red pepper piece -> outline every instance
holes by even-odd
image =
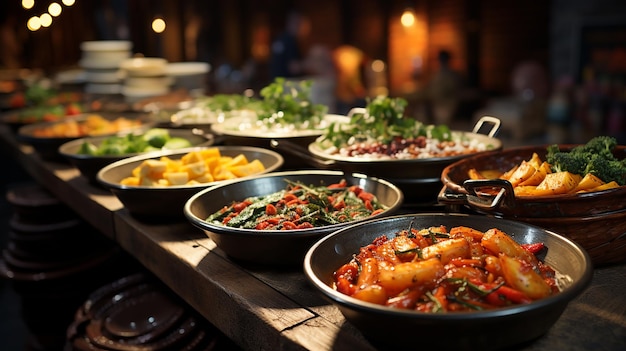
[[[290,230],[297,229],[297,225],[294,223],[290,221],[286,221],[282,223],[282,229],[285,230]]]
[[[525,244],[520,245],[523,246],[521,247],[533,254],[536,254],[541,251],[545,247],[544,243],[540,242],[537,243]]]
[[[275,215],[277,214],[277,210],[275,206],[272,204],[267,204],[266,207],[265,211],[267,215]]]
[[[364,201],[364,202],[369,201],[371,202],[374,198],[374,195],[371,193],[364,191],[362,191],[358,194],[357,194],[360,199]]]
[[[496,290],[486,296],[486,300],[490,303],[499,306],[506,304],[506,300],[518,304],[527,304],[533,301],[522,292],[507,286],[501,286]]]

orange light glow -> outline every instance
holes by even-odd
[[[400,20],[401,20],[401,24],[405,27],[410,27],[414,25],[415,23],[415,16],[414,12],[410,9],[406,9],[403,13]]]

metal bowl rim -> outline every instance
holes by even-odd
[[[274,158],[275,162],[265,169],[270,169],[266,173],[270,172],[281,167],[284,162],[284,158],[278,153],[264,148],[249,146],[198,146],[194,147],[172,150],[157,151],[141,154],[116,161],[104,167],[98,171],[96,178],[99,183],[114,191],[147,191],[145,190],[168,192],[175,190],[188,189],[202,189],[207,187],[211,187],[230,181],[218,181],[207,183],[191,185],[169,186],[165,187],[137,186],[122,185],[122,184],[110,182],[102,176],[111,170],[133,163],[137,163],[149,159],[153,159],[165,156],[183,155],[192,151],[196,151],[211,148],[217,148],[221,150],[238,150],[242,152],[256,152],[268,155]],[[237,179],[244,179],[253,178],[259,175],[252,175]]]
[[[341,293],[333,289],[321,280],[314,272],[311,261],[317,250],[323,243],[356,227],[366,226],[376,222],[396,220],[411,217],[432,217],[437,216],[450,217],[480,218],[485,220],[485,216],[467,214],[451,213],[416,213],[391,216],[381,219],[369,220],[345,227],[327,235],[319,240],[311,246],[305,255],[303,263],[304,272],[308,281],[327,298],[337,304],[342,308],[346,308],[363,311],[379,315],[387,315],[415,319],[424,319],[436,321],[459,320],[471,320],[495,318],[509,316],[547,307],[561,303],[567,304],[590,284],[593,273],[591,259],[585,250],[577,243],[557,233],[530,224],[504,219],[497,219],[497,221],[511,225],[538,230],[566,244],[583,257],[584,270],[580,279],[574,282],[558,294],[523,305],[518,305],[481,311],[461,312],[450,312],[442,314],[395,309],[359,300]]]
[[[338,162],[358,164],[365,164],[369,163],[376,164],[416,164],[441,163],[445,162],[446,163],[489,152],[500,150],[502,149],[503,145],[501,140],[497,138],[488,136],[483,134],[466,131],[453,130],[452,133],[466,137],[483,139],[487,141],[491,141],[494,145],[493,148],[466,154],[441,157],[435,157],[408,159],[385,159],[367,158],[351,157],[336,155],[331,155],[324,152],[319,146],[319,139],[313,142],[308,145],[308,151],[315,156],[326,160],[330,160]]]
[[[134,130],[125,131],[112,135],[92,136],[82,137],[78,139],[70,140],[59,146],[58,151],[61,155],[70,159],[79,160],[91,160],[95,159],[110,160],[118,160],[121,158],[127,158],[145,154],[148,152],[139,152],[120,155],[102,155],[94,156],[68,152],[67,149],[78,144],[82,144],[83,142],[96,141],[100,141],[118,135],[124,135],[141,130]],[[212,140],[203,135],[196,134],[189,128],[189,132],[192,136],[196,136],[200,138],[203,138],[207,141],[200,144],[191,146],[192,147],[196,147],[209,146],[208,142]],[[170,128],[158,128],[161,129],[165,129],[169,131],[179,131],[183,132],[188,130],[186,129]],[[152,126],[147,126],[146,130],[154,127]],[[159,150],[151,151],[152,152],[159,152]],[[181,149],[172,149],[176,151]]]
[[[370,220],[379,219],[398,209],[404,200],[404,194],[397,186],[386,180],[375,177],[371,177],[361,173],[349,173],[342,171],[320,170],[301,170],[299,171],[293,171],[271,172],[251,178],[243,179],[243,178],[225,182],[210,188],[203,189],[189,198],[185,204],[183,211],[188,220],[195,226],[205,231],[217,234],[223,234],[235,236],[245,236],[243,237],[265,235],[273,237],[284,236],[298,236],[317,235],[321,232],[328,233],[351,224],[361,223],[366,220]],[[388,209],[379,214],[373,216],[359,221],[342,223],[308,229],[286,230],[265,230],[261,231],[252,229],[235,228],[215,225],[197,217],[192,213],[191,208],[193,203],[210,192],[215,191],[244,182],[258,181],[259,179],[272,178],[277,178],[303,175],[314,175],[322,177],[329,176],[349,176],[368,180],[381,184],[394,191],[398,197],[395,203],[390,205]]]

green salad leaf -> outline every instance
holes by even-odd
[[[407,102],[404,98],[393,98],[381,95],[368,100],[364,113],[358,112],[353,114],[348,124],[333,124],[329,126],[320,140],[322,145],[328,147],[332,146],[339,148],[343,146],[360,142],[378,142],[386,145],[396,138],[413,139],[421,136],[433,138],[443,141],[451,140],[452,136],[450,129],[445,125],[428,125],[404,115]]]
[[[270,84],[261,89],[260,94],[264,100],[261,109],[257,111],[258,119],[267,123],[278,123],[302,125],[314,125],[320,122],[328,110],[327,106],[320,104],[314,104],[311,100],[311,94],[312,80],[293,81],[278,77]]]

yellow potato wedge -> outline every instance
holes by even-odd
[[[486,179],[479,171],[474,168],[473,168],[468,171],[468,175],[469,179],[475,180],[482,179]]]
[[[533,153],[530,160],[528,160],[528,164],[529,163],[535,167],[536,169],[540,168],[543,162],[540,158],[537,153]]]
[[[582,178],[582,176],[564,171],[566,172],[559,172],[547,174],[543,181],[537,187],[538,190],[548,190],[552,191],[552,195],[565,194],[569,192],[576,187]]]
[[[551,189],[537,189],[537,186],[518,186],[514,188],[514,192],[515,196],[539,196],[554,195],[554,194]]]
[[[548,173],[550,173],[550,165],[543,161],[540,165],[535,168],[535,172],[528,178],[520,183],[519,182],[519,186],[536,186],[540,184],[545,178]]]
[[[588,190],[591,191],[600,191],[609,189],[619,187],[619,185],[617,182],[613,181],[606,183],[595,188]]]
[[[508,180],[511,178],[512,174],[516,172],[519,167],[519,165],[516,165],[509,170],[503,173],[500,177],[500,179],[503,179]]]
[[[600,186],[605,184],[606,183],[599,178],[591,173],[587,173],[581,180],[573,190],[572,188],[572,193],[589,190]]]
[[[522,161],[518,168],[513,172],[508,180],[512,184],[513,188],[519,185],[531,177],[536,172],[536,168],[530,163],[526,161]]]

